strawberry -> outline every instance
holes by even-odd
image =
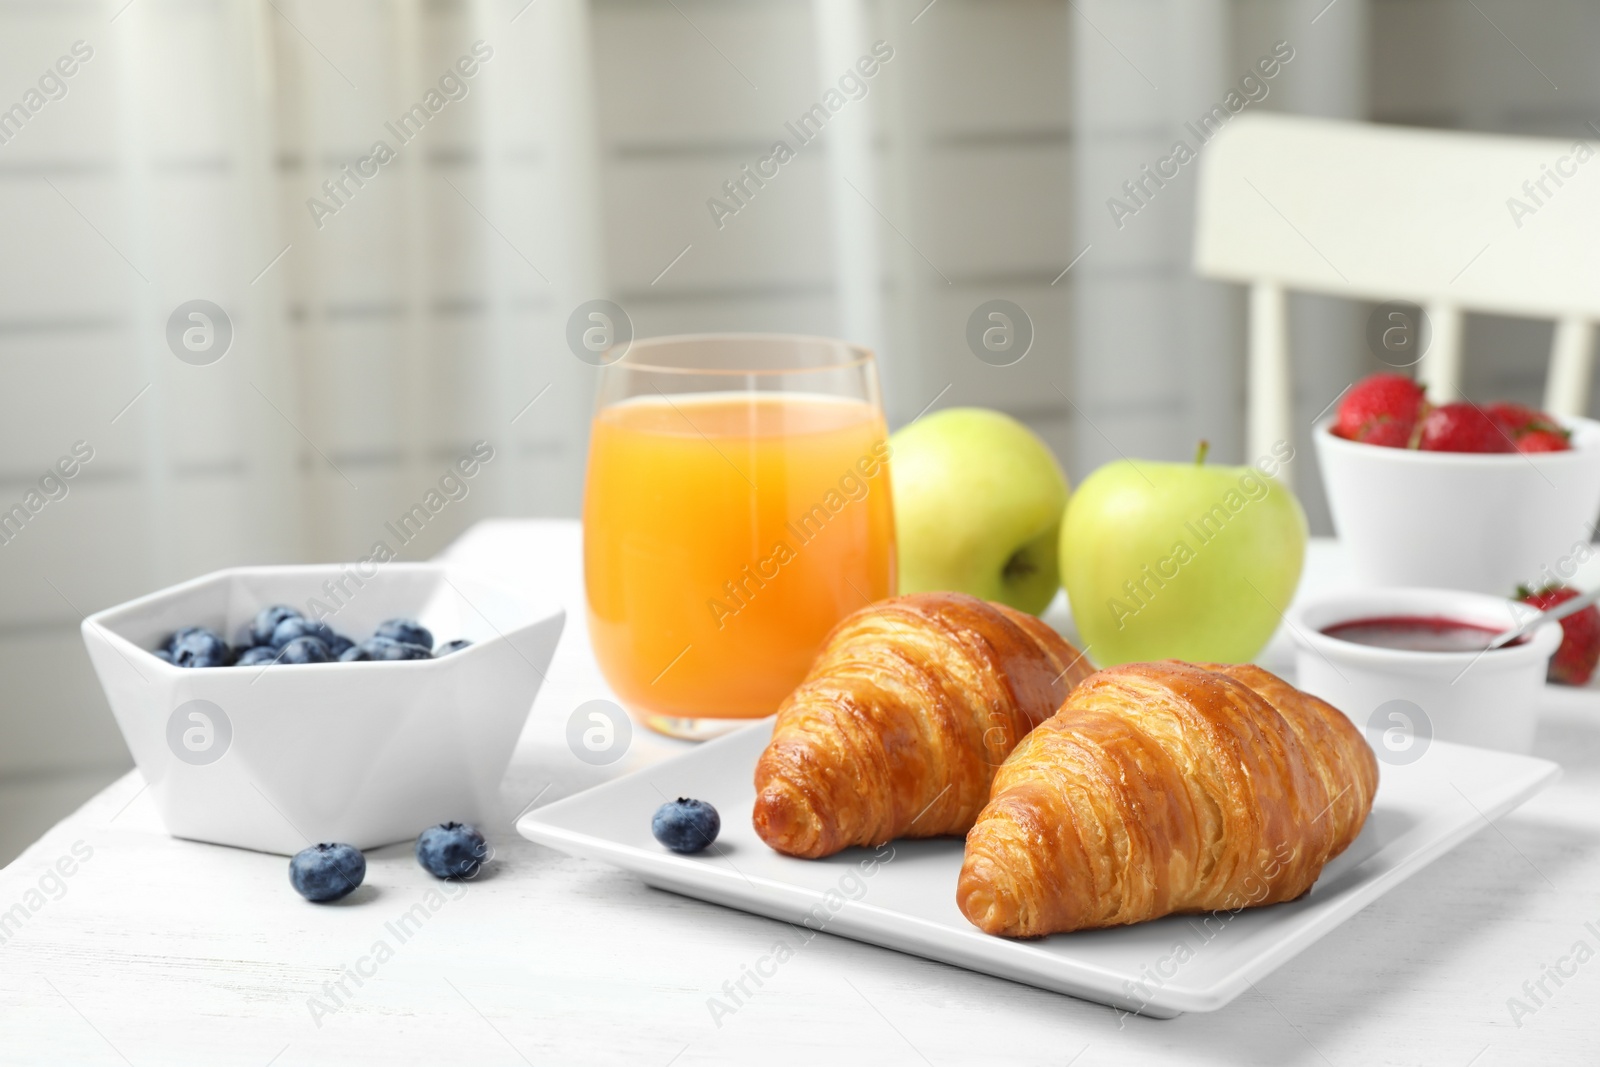
[[[1511,402],[1500,402],[1487,405],[1484,410],[1492,417],[1500,421],[1515,438],[1525,433],[1535,431],[1560,431],[1561,427],[1555,419],[1539,410],[1524,405]]]
[[[1544,452],[1569,450],[1570,432],[1564,429],[1558,421],[1544,412],[1516,403],[1503,402],[1488,405],[1485,410],[1490,416],[1500,423],[1516,444],[1517,450],[1524,452]]]
[[[1524,434],[1516,438],[1517,450],[1524,453],[1565,451],[1570,449],[1570,434],[1566,431],[1555,432],[1546,430],[1536,430]]]
[[[1548,681],[1573,686],[1583,686],[1589,682],[1600,659],[1600,608],[1590,606],[1560,621],[1564,639],[1549,664]],[[1536,593],[1524,587],[1518,589],[1519,598],[1542,612],[1580,595],[1578,590],[1562,585],[1550,585]]]
[[[1455,402],[1435,407],[1424,417],[1419,447],[1424,450],[1447,452],[1499,453],[1516,451],[1511,437],[1498,421],[1476,405],[1469,402]]]
[[[1417,383],[1399,374],[1381,373],[1364,378],[1350,389],[1340,404],[1333,429],[1334,434],[1352,440],[1392,447],[1408,447],[1424,405],[1424,392]]]
[[[1372,423],[1362,436],[1356,439],[1368,444],[1404,449],[1409,448],[1416,429],[1415,420],[1405,421],[1386,419]]]

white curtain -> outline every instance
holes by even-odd
[[[1363,0],[1307,0],[1238,8],[1226,0],[1079,0],[1073,6],[1078,233],[1090,249],[1077,268],[1074,453],[1087,469],[1122,455],[1176,458],[1193,454],[1198,439],[1209,439],[1215,459],[1245,463],[1243,425],[1245,332],[1241,288],[1195,278],[1191,267],[1196,177],[1206,144],[1236,113],[1259,108],[1359,119],[1366,116],[1367,3]],[[1291,312],[1298,455],[1310,456],[1309,430],[1316,415],[1362,367],[1361,308],[1350,302],[1296,297]],[[1295,484],[1315,529],[1327,529],[1326,507],[1314,463],[1295,464]]]
[[[42,474],[82,440],[93,457],[0,547],[0,660],[7,685],[0,701],[0,773],[119,763],[126,757],[81,652],[76,626],[83,613],[214,568],[239,563],[358,557],[382,538],[408,558],[426,558],[478,516],[576,512],[593,371],[566,348],[564,323],[572,307],[605,294],[587,5],[576,0],[316,3],[305,0],[108,0],[104,2],[0,5],[0,67],[22,112],[0,125],[0,179],[6,183],[0,294],[0,358],[4,358],[3,507],[24,502]],[[388,524],[430,496],[452,460],[479,439],[492,444],[495,459],[403,546]]]
[[[0,549],[0,776],[29,768],[109,765],[126,759],[76,636],[80,614],[227,564],[360,556],[427,495],[455,456],[481,438],[496,458],[401,551],[423,559],[483,515],[577,514],[594,370],[568,349],[566,321],[580,303],[605,297],[624,307],[638,336],[713,329],[839,334],[879,345],[891,424],[943,406],[992,405],[1023,418],[1053,446],[1076,480],[1116,452],[1173,458],[1204,434],[1237,458],[1243,341],[1233,292],[1188,277],[1190,172],[1120,230],[1107,230],[1105,202],[1279,37],[1298,50],[1263,105],[1356,114],[1365,37],[1362,0],[1341,0],[1316,22],[1308,4],[1231,4],[1216,0],[649,0],[0,0],[0,182],[0,489],[7,509],[81,440],[95,456]],[[893,52],[816,136],[721,228],[706,204],[872,53]],[[1021,306],[1034,328],[1032,350],[1009,367],[979,360],[966,339],[972,313],[995,298]],[[180,313],[176,355],[168,323],[194,300],[219,306],[233,335],[226,355],[209,363],[181,341],[205,324]],[[1313,415],[1331,362],[1298,374]],[[1313,514],[1321,493],[1301,482]]]

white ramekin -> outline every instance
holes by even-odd
[[[1350,591],[1312,599],[1292,610],[1289,620],[1296,647],[1297,686],[1340,708],[1366,735],[1381,759],[1407,763],[1407,753],[1432,738],[1520,753],[1531,751],[1537,724],[1537,704],[1550,659],[1562,641],[1561,626],[1553,623],[1536,629],[1525,643],[1481,654],[1404,651],[1359,645],[1320,632],[1336,624],[1362,619],[1399,616],[1442,617],[1499,629],[1509,629],[1536,612],[1528,605],[1484,594],[1440,589],[1384,588]]]
[[[1490,454],[1428,452],[1368,445],[1343,439],[1330,432],[1331,420],[1317,426],[1313,436],[1334,525],[1352,560],[1356,578],[1366,584],[1461,589],[1511,597],[1520,583],[1539,583],[1571,577],[1575,551],[1587,548],[1600,504],[1600,423],[1582,417],[1561,420],[1572,432],[1573,449],[1567,452]]]

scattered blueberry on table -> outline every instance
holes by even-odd
[[[700,852],[712,844],[720,833],[720,817],[715,807],[704,801],[681,797],[660,806],[652,819],[652,831],[657,841],[674,852],[689,854]]]
[[[488,855],[488,846],[482,833],[470,824],[451,821],[428,828],[417,839],[414,852],[422,867],[440,879],[456,879],[469,878],[475,875]]]
[[[323,903],[341,899],[361,885],[366,873],[366,862],[362,853],[350,845],[337,843],[320,843],[307,848],[292,857],[289,867],[289,879],[295,890],[309,901]]]
[[[186,668],[342,662],[419,660],[442,656],[469,646],[472,642],[461,638],[442,643],[435,654],[433,634],[413,619],[393,618],[380,624],[371,638],[358,643],[320,620],[308,619],[291,606],[278,604],[261,609],[250,622],[238,629],[237,642],[231,646],[215,631],[201,626],[186,626],[169,635],[152,654],[173,665]]]

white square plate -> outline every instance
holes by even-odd
[[[955,906],[955,888],[964,850],[959,838],[896,842],[877,851],[855,849],[814,862],[784,856],[768,848],[752,829],[753,768],[773,729],[766,720],[690,752],[529,813],[517,823],[523,836],[571,854],[606,861],[667,890],[1147,1015],[1166,1018],[1188,1011],[1215,1011],[1389,889],[1556,780],[1561,768],[1545,760],[1436,741],[1411,765],[1384,764],[1373,810],[1357,842],[1327,866],[1312,891],[1296,901],[1231,913],[1170,917],[1134,926],[1016,941],[986,935],[970,924]],[[651,837],[650,819],[662,801],[679,795],[713,802],[722,817],[722,832],[713,849],[692,857],[669,853]]]

